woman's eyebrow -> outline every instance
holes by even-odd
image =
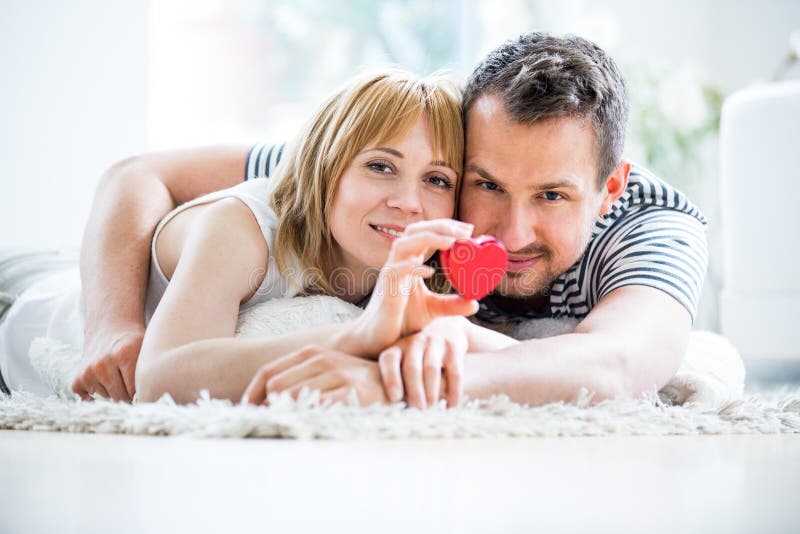
[[[381,151],[395,156],[402,159],[405,158],[403,154],[395,149],[386,147],[378,147],[361,151],[364,153],[374,151]],[[441,160],[435,160],[431,161],[430,165],[434,166],[438,166],[445,167],[452,169],[452,166],[445,161]]]
[[[373,148],[362,151],[364,152],[377,151],[381,151],[397,157],[402,159],[404,156],[403,154],[395,149],[390,148],[386,147],[376,147],[378,148]]]

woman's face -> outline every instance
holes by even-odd
[[[443,160],[442,154],[433,154],[428,118],[424,114],[408,133],[379,145],[369,145],[359,152],[340,177],[328,221],[335,243],[338,267],[348,269],[351,275],[360,276],[366,269],[382,267],[387,259],[392,242],[410,223],[437,218],[450,218],[454,216],[457,175]]]

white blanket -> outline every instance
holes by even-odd
[[[718,403],[740,398],[743,392],[745,371],[741,357],[736,350],[725,338],[709,332],[693,332],[684,362],[673,379],[658,392],[662,401],[675,405],[691,402]],[[361,313],[360,309],[339,299],[321,296],[271,300],[240,314],[236,335],[244,337],[261,337],[280,334],[353,319]],[[30,357],[34,367],[48,385],[61,397],[72,398],[70,386],[80,364],[81,350],[48,338],[38,338],[31,344]],[[540,338],[567,333],[573,330],[578,321],[570,319],[541,319],[528,321],[513,328],[509,334],[518,339]]]

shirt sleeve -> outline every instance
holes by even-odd
[[[249,150],[246,167],[245,181],[260,178],[268,178],[274,175],[275,170],[282,156],[285,145],[285,143],[279,144],[261,144],[255,145]]]
[[[670,209],[650,208],[632,213],[619,221],[619,228],[614,228],[613,237],[605,248],[607,252],[601,261],[595,283],[597,302],[612,291],[623,286],[638,285],[656,288],[672,296],[686,308],[694,322],[708,264],[708,247],[704,223],[689,214]]]

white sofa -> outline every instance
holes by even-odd
[[[737,347],[744,357],[800,357],[800,237],[800,80],[758,86],[740,91],[728,98],[723,106],[720,144],[721,158],[720,203],[724,251],[720,303],[721,330]]]

